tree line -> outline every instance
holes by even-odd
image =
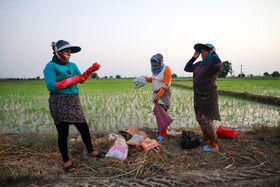
[[[224,60],[222,69],[219,75],[217,76],[220,78],[224,78],[229,74],[233,75],[232,74],[233,70],[232,69],[232,63],[228,61],[225,61]],[[280,73],[277,71],[275,71],[270,74],[267,72],[266,72],[262,75],[265,77],[271,77],[276,78],[280,77]],[[1,80],[41,80],[40,76],[35,77],[37,78],[7,78]],[[103,79],[110,79],[114,78],[119,79],[123,78],[119,75],[114,76],[116,77],[110,76],[105,76],[101,78]],[[95,72],[91,74],[90,78],[93,79],[100,79],[100,78],[96,72]],[[242,71],[242,73],[237,76],[239,77],[245,77],[245,75]],[[176,78],[178,77],[177,74],[173,73],[172,76],[172,78]],[[247,76],[249,77],[253,77],[255,75],[251,74]],[[136,78],[134,77],[124,77],[127,78]]]
[[[232,63],[231,63],[228,61],[223,61],[225,62],[221,62],[223,63],[223,67],[218,77],[223,78],[227,76],[229,72],[231,75],[232,73]],[[270,74],[267,72],[264,73],[263,76],[268,77],[280,77],[280,73],[278,71],[274,71],[274,72]],[[242,73],[238,74],[238,77],[245,77],[245,75],[242,71]],[[255,75],[251,74],[247,76],[253,77]]]

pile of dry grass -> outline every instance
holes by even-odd
[[[279,144],[280,146],[280,127],[273,128],[264,127],[246,132],[239,132],[240,138],[238,141],[232,140],[219,140],[220,152],[216,153],[207,153],[197,150],[199,149],[182,150],[180,146],[181,136],[168,136],[166,141],[160,143],[160,152],[156,152],[152,150],[144,151],[141,149],[129,148],[129,152],[128,159],[124,162],[114,159],[107,158],[103,159],[88,157],[82,142],[76,141],[69,143],[69,151],[72,162],[77,166],[77,170],[73,173],[69,174],[73,178],[87,177],[97,181],[112,180],[122,178],[142,178],[154,176],[163,176],[177,175],[181,172],[192,170],[219,169],[231,170],[250,169],[268,169],[272,171],[279,171],[280,167],[278,160],[280,153]],[[1,135],[0,166],[1,167],[0,180],[3,184],[8,183],[13,180],[35,179],[46,180],[54,180],[66,174],[62,168],[62,160],[56,144],[56,136],[52,135],[33,134],[31,135]],[[93,145],[97,151],[108,151],[114,141],[108,140],[108,133],[93,133]],[[150,129],[141,129],[147,132],[151,138],[155,138]],[[200,134],[199,129],[191,129]],[[75,136],[74,139],[80,139]]]
[[[23,180],[29,178],[40,178],[44,177],[48,178],[48,173],[57,173],[57,161],[61,159],[61,157],[59,153],[50,141],[54,140],[54,136],[50,137],[49,135],[30,134],[28,135],[10,134],[2,135],[1,138],[2,139],[0,153],[0,168],[1,166],[0,175],[0,181],[9,181],[18,179]]]

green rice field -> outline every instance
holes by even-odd
[[[245,79],[227,79],[223,78],[221,79],[219,78],[216,82],[217,85],[219,90],[224,90],[238,92],[247,92],[252,94],[261,95],[271,96],[280,97],[280,80],[265,80]],[[181,84],[187,85],[191,85],[192,87],[192,83],[191,79],[189,79],[185,81],[172,81]]]
[[[150,99],[152,95],[151,84],[135,90],[132,79],[101,79],[99,80],[88,80],[83,84],[79,84],[81,103],[85,113],[90,129],[95,131],[122,130],[133,124],[143,127],[156,128],[156,121],[155,117],[152,113],[148,114],[153,108],[153,104]],[[50,115],[48,103],[49,93],[43,81],[39,82],[31,82],[11,84],[0,84],[0,129],[2,133],[25,133],[34,132],[55,133],[56,131],[52,119]],[[244,128],[251,127],[255,125],[276,126],[280,126],[280,107],[259,103],[252,101],[224,96],[219,96],[219,104],[221,117],[221,121],[215,122],[216,126],[221,124],[227,127],[238,128]],[[172,87],[172,98],[170,108],[168,112],[171,117],[175,119],[169,128],[196,127],[198,124],[195,119],[195,115],[193,107],[193,91],[188,89]],[[264,95],[270,95],[279,96],[279,80],[274,82],[269,80],[256,83],[255,81],[250,82],[252,86],[247,82],[227,80],[223,81],[216,81],[220,89],[228,87],[234,91],[243,91],[265,93],[261,90],[272,89]],[[180,83],[188,82],[192,84],[190,81],[180,81]],[[74,126],[69,129],[74,132]],[[233,86],[239,84],[240,86]]]

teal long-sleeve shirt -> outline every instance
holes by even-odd
[[[79,88],[78,90],[77,84],[75,84],[61,90],[57,90],[56,86],[56,82],[58,82],[64,80],[73,76],[81,74],[76,64],[72,62],[70,62],[66,65],[61,65],[54,62],[49,62],[46,66],[43,72],[44,73],[45,83],[47,88],[50,92],[51,93],[60,93],[71,94],[75,94],[79,93]]]

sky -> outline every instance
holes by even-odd
[[[151,76],[150,57],[158,52],[163,55],[165,64],[178,76],[192,76],[191,73],[184,72],[185,65],[195,52],[193,46],[197,43],[211,43],[216,47],[216,51],[222,61],[228,61],[232,63],[233,73],[237,76],[242,68],[244,74],[262,75],[266,72],[280,71],[280,0],[203,0],[197,1],[187,0],[85,0],[0,0],[0,78],[34,78],[38,76],[43,77],[43,69],[52,57],[51,42],[63,39],[82,48],[80,52],[72,55],[70,61],[76,63],[82,73],[96,61],[102,66],[97,72],[100,77],[108,76],[135,77],[142,75]]]

